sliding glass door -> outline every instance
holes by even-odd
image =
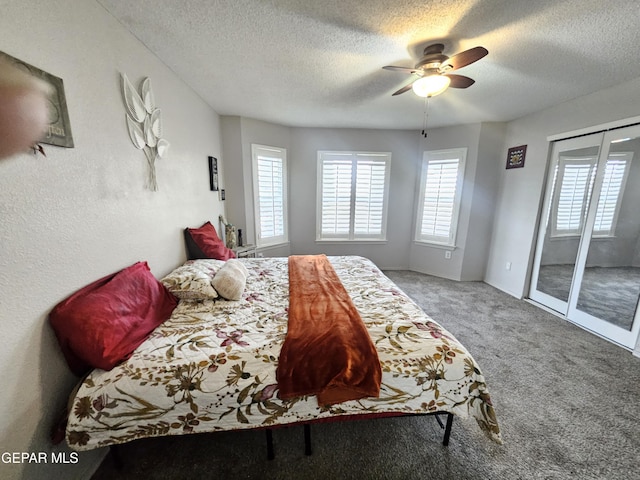
[[[637,306],[640,295],[640,127],[635,126],[554,142],[543,213],[540,227],[529,298],[560,313],[570,320],[625,347],[634,348],[640,329],[640,320],[636,321]]]

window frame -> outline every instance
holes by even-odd
[[[464,182],[464,178],[468,148],[466,147],[457,147],[448,149],[424,151],[422,161],[416,217],[416,226],[414,239],[416,243],[442,247],[455,248],[458,228]],[[449,234],[447,237],[439,235],[431,235],[422,233],[422,229],[424,220],[424,213],[426,188],[430,164],[453,159],[452,157],[457,160],[457,171],[453,198],[452,211],[449,221]]]
[[[288,197],[287,152],[286,148],[257,144],[251,144],[252,168],[253,192],[254,220],[256,245],[258,248],[263,247],[269,247],[288,243]],[[274,158],[279,159],[282,163],[282,234],[262,238],[261,218],[261,214],[259,165],[260,157],[265,157],[272,154]]]
[[[550,238],[556,238],[579,237],[582,233],[593,189],[597,164],[597,156],[563,156],[561,155],[556,166],[553,185],[552,200],[550,207],[555,214],[551,216]],[[582,195],[582,199],[578,220],[578,226],[572,229],[563,227],[558,220],[560,209],[560,205],[563,187],[568,167],[583,168],[587,169],[587,176]],[[567,187],[571,188],[572,184]]]
[[[564,156],[559,159],[554,176],[551,211],[559,212],[560,194],[566,166],[572,163],[578,163],[582,161],[582,166],[590,168],[589,176],[584,194],[584,198],[580,215],[579,225],[574,229],[558,228],[557,212],[551,219],[550,239],[554,240],[565,238],[576,238],[581,237],[587,217],[586,213],[591,203],[596,176],[597,162],[597,157],[576,157]],[[611,220],[611,225],[609,229],[596,229],[596,223],[601,213],[600,201],[602,200],[603,191],[601,185],[596,206],[596,214],[592,234],[592,238],[609,238],[614,237],[619,213],[627,179],[633,158],[633,152],[614,152],[609,154],[605,163],[603,175],[605,175],[610,161],[620,160],[620,158],[610,158],[614,157],[621,157],[624,164],[624,172],[619,186],[619,190]],[[560,189],[556,191],[556,184],[560,185]]]
[[[316,215],[316,242],[343,242],[352,243],[363,242],[367,243],[376,242],[386,242],[390,179],[390,170],[392,156],[391,152],[352,151],[319,150],[317,156],[317,176]],[[325,161],[330,160],[351,161],[351,175],[349,197],[349,222],[348,232],[341,234],[333,234],[323,233],[323,194]],[[380,161],[382,158],[384,163],[384,181],[380,219],[380,234],[368,234],[356,233],[355,223],[358,217],[356,210],[356,201],[358,181],[358,163],[363,162]]]

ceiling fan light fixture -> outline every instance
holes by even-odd
[[[448,76],[435,74],[433,75],[425,76],[415,81],[412,85],[412,89],[417,96],[424,97],[432,97],[443,93],[449,86],[451,81]]]

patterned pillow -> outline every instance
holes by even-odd
[[[211,282],[216,273],[225,262],[217,260],[198,260],[196,261],[189,261],[174,270],[161,280],[163,284],[172,294],[181,299],[190,300],[200,300],[215,299],[219,296],[217,292],[213,287]]]

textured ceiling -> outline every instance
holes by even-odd
[[[490,51],[488,56],[456,72],[471,77],[477,82],[467,90],[451,89],[429,101],[429,127],[489,121],[508,121],[565,101],[639,77],[640,5],[637,0],[425,0],[187,0],[97,0],[108,11],[201,96],[218,114],[244,116],[290,126],[421,129],[425,101],[410,92],[394,97],[390,95],[409,81],[409,75],[381,69],[385,65],[414,66],[426,45],[436,42],[443,43],[448,56],[481,44]]]

